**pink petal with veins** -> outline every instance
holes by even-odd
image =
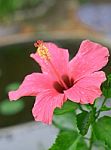
[[[109,52],[107,48],[102,46],[99,44],[89,41],[90,40],[86,40],[82,42],[80,46],[79,50],[75,57],[69,62],[69,65],[70,75],[73,76],[74,79],[77,80],[88,74],[99,70],[105,66],[107,64],[108,60]]]
[[[53,112],[56,107],[57,107],[61,108],[63,104],[66,100],[64,94],[59,94],[56,92],[52,90],[47,90],[45,91],[44,91],[38,94],[37,98],[36,96],[36,101],[32,110],[33,115],[36,121],[41,121],[45,123],[50,124],[52,123]]]
[[[31,74],[26,76],[23,82],[20,86],[16,91],[13,91],[9,92],[9,99],[12,100],[16,100],[23,96],[35,96],[40,92],[46,89],[49,89],[53,87],[52,80],[50,80],[50,78],[46,75],[44,75],[40,73],[33,73]]]
[[[98,72],[96,72],[88,75],[79,80],[75,83],[73,87],[65,91],[65,95],[71,100],[78,103],[85,104],[89,104],[87,103],[93,104],[94,100],[98,97],[100,97],[102,93],[100,89],[101,84],[106,80],[106,78],[104,72],[100,71]]]

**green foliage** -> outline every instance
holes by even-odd
[[[104,106],[101,106],[103,107],[99,110],[104,111],[110,111],[111,109],[111,107],[107,107],[105,104]]]
[[[83,104],[85,105],[82,105],[85,110],[87,111],[91,111],[92,110],[92,106],[88,104]]]
[[[111,149],[111,117],[105,116],[101,118],[94,124],[93,129],[94,135],[96,136],[97,140],[101,141],[102,142],[106,145],[106,148],[108,146],[107,150],[109,147],[109,150]]]
[[[92,129],[92,136],[93,148],[99,150],[109,150],[108,146],[106,145],[104,141],[102,141],[98,140],[94,132],[93,131]]]
[[[77,130],[76,121],[76,115],[75,110],[77,109],[78,105],[76,103],[69,101],[68,101],[64,103],[62,107],[63,108],[56,108],[54,112],[53,122],[55,125],[56,126],[61,129],[70,129]]]
[[[0,17],[3,17],[12,13],[17,10],[25,9],[37,6],[39,3],[43,1],[44,0],[11,0],[3,1],[5,0],[0,0]]]
[[[72,131],[61,131],[58,136],[55,142],[55,144],[53,144],[53,146],[48,150],[88,150],[87,146],[82,136],[77,133],[78,132]]]
[[[94,146],[96,150],[110,150],[107,145],[104,145],[106,144],[102,141],[97,140],[93,140],[93,148]]]
[[[75,112],[68,112],[70,113],[66,113],[61,115],[54,115],[53,120],[53,122],[55,125],[56,126],[60,129],[66,129],[77,130],[76,121],[76,116]]]
[[[104,86],[102,90],[103,91],[103,95],[107,98],[110,98],[111,96],[111,88],[106,87]]]
[[[60,115],[68,112],[74,112],[75,109],[77,109],[77,104],[73,102],[70,101],[66,101],[62,107],[63,108],[56,108],[54,111],[55,116],[56,115]]]
[[[88,130],[93,118],[93,116],[92,112],[83,111],[83,112],[77,115],[77,126],[82,136],[83,134],[83,137],[86,133],[87,135]]]
[[[107,77],[107,79],[102,85],[102,90],[103,94],[106,98],[110,98],[111,96],[111,75],[110,73]]]

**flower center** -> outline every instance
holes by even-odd
[[[64,90],[66,90],[70,88],[74,85],[74,80],[72,78],[71,81],[67,75],[64,75],[61,77],[63,81],[66,85],[68,88],[66,89],[63,85],[56,81],[55,81],[53,85],[57,92],[62,93],[64,93]]]

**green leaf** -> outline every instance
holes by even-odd
[[[102,90],[103,94],[106,98],[110,98],[111,96],[111,75],[110,73],[107,77],[107,79],[102,85]]]
[[[94,132],[93,133],[93,149],[96,150],[94,149],[99,150],[110,150],[106,144],[104,144],[106,143],[97,139]]]
[[[105,143],[101,141],[98,140],[94,141],[93,139],[93,149],[100,150],[110,150],[106,144],[105,146]]]
[[[93,131],[95,135],[98,140],[104,142],[109,148],[110,150],[111,148],[111,117],[107,116],[105,116],[101,118],[94,124],[93,129]]]
[[[76,120],[76,116],[75,112],[68,112],[70,113],[66,113],[61,115],[54,115],[53,120],[53,124],[57,127],[61,129],[66,129],[77,130]]]
[[[82,136],[83,134],[83,137],[86,133],[87,134],[89,127],[92,121],[93,116],[92,112],[89,112],[85,111],[77,115],[77,126]]]
[[[82,104],[84,110],[88,111],[91,111],[92,109],[91,105],[89,104],[83,104],[85,105]],[[84,109],[84,108],[85,108],[86,109]]]
[[[63,108],[56,108],[54,112],[55,115],[59,115],[69,112],[74,112],[75,109],[77,109],[77,104],[73,102],[69,101],[65,102],[63,106],[61,107]]]
[[[55,142],[55,144],[53,144],[53,146],[48,150],[88,150],[87,146],[82,136],[77,133],[78,132],[72,131],[61,131],[58,136]]]
[[[111,86],[110,88],[106,87],[103,87],[102,90],[103,94],[106,98],[110,98],[111,96]]]
[[[111,107],[107,107],[105,104],[103,107],[102,105],[101,111],[110,111],[111,109]]]
[[[111,82],[111,75],[110,73],[107,77],[109,82]]]

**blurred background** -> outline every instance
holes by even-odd
[[[47,150],[54,141],[58,131],[53,125],[49,126],[34,122],[31,112],[34,102],[34,98],[30,97],[26,97],[19,100],[15,102],[9,102],[7,95],[8,91],[12,90],[17,89],[23,79],[26,75],[31,73],[35,71],[41,71],[39,66],[29,57],[30,53],[35,51],[33,44],[36,40],[52,41],[56,43],[60,46],[69,49],[70,54],[71,58],[77,51],[79,47],[80,43],[83,39],[90,39],[101,43],[105,45],[110,48],[111,34],[111,0],[5,0],[0,0],[0,150],[14,150],[16,147],[16,150]]]

